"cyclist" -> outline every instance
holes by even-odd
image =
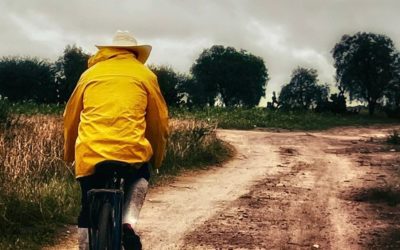
[[[68,162],[75,162],[75,173],[81,187],[82,196],[81,203],[81,209],[78,219],[79,249],[88,249],[88,237],[89,213],[87,195],[88,190],[102,187],[102,182],[94,175],[94,167],[97,163],[107,160],[116,160],[130,163],[138,169],[138,175],[126,179],[125,193],[126,197],[123,212],[123,245],[125,249],[141,249],[140,238],[136,235],[134,228],[147,191],[150,175],[148,162],[157,169],[160,165],[163,159],[168,132],[168,114],[167,107],[158,85],[156,76],[144,65],[151,51],[151,45],[138,45],[132,34],[126,31],[117,31],[110,45],[96,45],[98,52],[88,60],[88,68],[81,76],[66,106],[64,113],[64,159]]]

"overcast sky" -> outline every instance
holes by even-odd
[[[146,0],[70,0],[66,1],[46,0],[0,0],[0,56],[18,55],[25,56],[36,56],[54,61],[60,55],[67,44],[76,44],[92,54],[96,51],[95,44],[110,43],[116,30],[128,30],[134,34],[139,43],[153,45],[153,50],[148,62],[157,65],[166,64],[181,72],[188,72],[192,64],[202,50],[216,44],[243,49],[263,58],[270,75],[270,80],[267,86],[267,100],[273,91],[279,91],[282,85],[289,81],[292,70],[298,66],[312,67],[318,70],[320,82],[334,85],[334,73],[333,62],[330,51],[343,34],[353,34],[359,31],[373,32],[388,35],[400,50],[400,0],[241,0],[160,0],[156,1]]]

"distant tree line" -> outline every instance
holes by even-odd
[[[383,107],[389,115],[400,117],[400,56],[399,52],[395,47],[393,42],[388,36],[371,33],[360,33],[352,35],[344,35],[331,51],[334,61],[334,66],[336,69],[336,84],[340,92],[330,96],[330,100],[327,98],[329,91],[328,85],[318,85],[316,69],[311,69],[299,68],[294,70],[290,82],[282,87],[278,102],[275,96],[269,104],[270,108],[297,109],[312,109],[318,111],[329,111],[338,113],[342,113],[346,112],[346,95],[352,100],[357,100],[361,102],[367,103],[370,115],[374,114],[377,106]]]
[[[253,107],[259,103],[261,97],[265,95],[266,84],[268,80],[268,73],[263,60],[243,50],[238,51],[232,47],[214,46],[209,49],[204,50],[191,68],[191,75],[176,73],[170,66],[150,66],[153,72],[157,75],[160,87],[168,105],[173,106],[186,105],[190,107],[201,106],[212,106],[216,105]],[[0,59],[0,96],[8,98],[11,102],[32,101],[39,103],[62,103],[67,101],[78,81],[80,76],[87,68],[87,62],[90,55],[86,53],[79,47],[73,45],[66,47],[63,54],[53,63],[36,58],[24,57],[4,57]]]
[[[8,98],[11,102],[32,101],[39,103],[58,103],[67,101],[73,90],[81,74],[87,67],[87,62],[89,55],[85,53],[82,49],[74,45],[66,47],[63,54],[57,61],[52,63],[42,59],[27,57],[4,57],[0,59],[0,96]]]
[[[337,93],[331,94],[328,85],[319,83],[317,71],[311,68],[298,67],[293,70],[290,81],[283,85],[278,97],[273,93],[272,102],[268,102],[268,107],[273,109],[294,110],[313,110],[317,112],[329,112],[342,113],[346,112],[346,98],[367,103],[370,115],[374,113],[377,106],[385,108],[389,114],[400,115],[400,56],[391,39],[387,36],[371,33],[357,33],[351,36],[345,34],[331,51],[336,69],[336,81]],[[190,69],[190,74],[177,73],[170,66],[149,66],[157,76],[161,90],[169,106],[177,106],[200,107],[217,105],[222,106],[253,107],[259,104],[261,97],[265,96],[266,87],[269,80],[268,70],[262,58],[245,51],[219,45],[215,45],[210,48],[203,50]],[[87,67],[87,61],[90,55],[75,45],[70,45],[65,48],[63,55],[54,62],[26,57],[4,57],[0,59],[0,95],[14,102],[30,100],[40,103],[61,103],[67,101],[82,73]]]

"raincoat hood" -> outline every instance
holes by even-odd
[[[103,49],[98,50],[96,54],[90,57],[88,61],[88,66],[89,68],[100,62],[116,57],[131,58],[136,58],[136,57],[134,53],[126,49],[116,48],[101,48]]]

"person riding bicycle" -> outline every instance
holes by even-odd
[[[94,174],[96,164],[106,160],[114,160],[130,163],[138,169],[138,175],[126,179],[126,202],[123,209],[123,245],[125,249],[141,249],[140,239],[135,233],[134,228],[147,191],[150,174],[149,165],[159,168],[163,159],[168,133],[168,110],[158,84],[156,75],[144,65],[151,51],[151,45],[138,45],[132,34],[126,31],[117,31],[110,45],[96,45],[99,51],[88,60],[88,68],[81,76],[66,106],[64,113],[64,159],[68,162],[75,162],[75,175],[80,184],[82,193],[81,210],[78,219],[79,249],[88,249],[88,237],[89,215],[87,191],[94,188],[102,188],[102,183]]]

